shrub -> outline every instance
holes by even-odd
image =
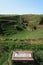
[[[24,28],[20,26],[16,26],[16,28],[18,31],[22,31],[23,29]]]
[[[32,28],[35,30],[38,28],[35,26]]]
[[[43,24],[43,18],[42,16],[39,24]]]

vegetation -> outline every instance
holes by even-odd
[[[43,43],[39,44],[33,44],[27,43],[23,43],[19,42],[21,43],[15,42],[8,42],[10,43],[6,42],[7,43],[3,42],[5,43],[0,43],[0,53],[1,51],[0,58],[0,65],[4,65],[6,62],[6,65],[8,65],[9,61],[8,63],[8,60],[11,61],[12,54],[13,50],[32,50],[34,54],[36,61],[37,59],[40,65],[43,63]]]
[[[10,35],[11,33],[14,34],[18,32],[16,31],[20,31],[31,28],[33,30],[34,29],[35,31],[37,27],[36,27],[40,22],[40,24],[43,23],[43,20],[42,15],[19,15],[9,16],[5,15],[7,16],[2,15],[2,17],[0,14],[0,34],[4,35],[5,34]]]
[[[35,60],[39,65],[43,65],[43,15],[35,15],[29,14],[31,15],[0,15],[0,65],[12,65],[11,59],[12,55],[12,52],[16,50],[29,50],[33,51],[34,56]],[[23,40],[27,41],[25,40],[29,41],[28,42],[24,42]],[[31,40],[35,42],[29,42]],[[37,65],[36,62],[34,65],[36,64]],[[41,43],[40,41],[41,39]],[[36,43],[37,41],[37,45]],[[18,42],[19,41],[21,42]]]

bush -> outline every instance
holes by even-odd
[[[23,29],[24,28],[20,26],[16,26],[16,28],[18,31],[22,31]]]
[[[43,22],[43,18],[42,16],[39,24],[41,24],[42,26]]]
[[[35,30],[38,28],[35,26],[32,28]]]

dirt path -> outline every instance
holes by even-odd
[[[22,40],[0,40],[0,42],[3,42],[1,43],[6,42],[23,42],[32,43],[36,44],[34,43],[43,43],[43,39],[41,38],[39,39],[34,39]]]

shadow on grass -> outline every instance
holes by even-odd
[[[20,62],[16,61],[18,62],[13,62],[12,65],[41,65],[36,61],[32,61],[24,62]]]

